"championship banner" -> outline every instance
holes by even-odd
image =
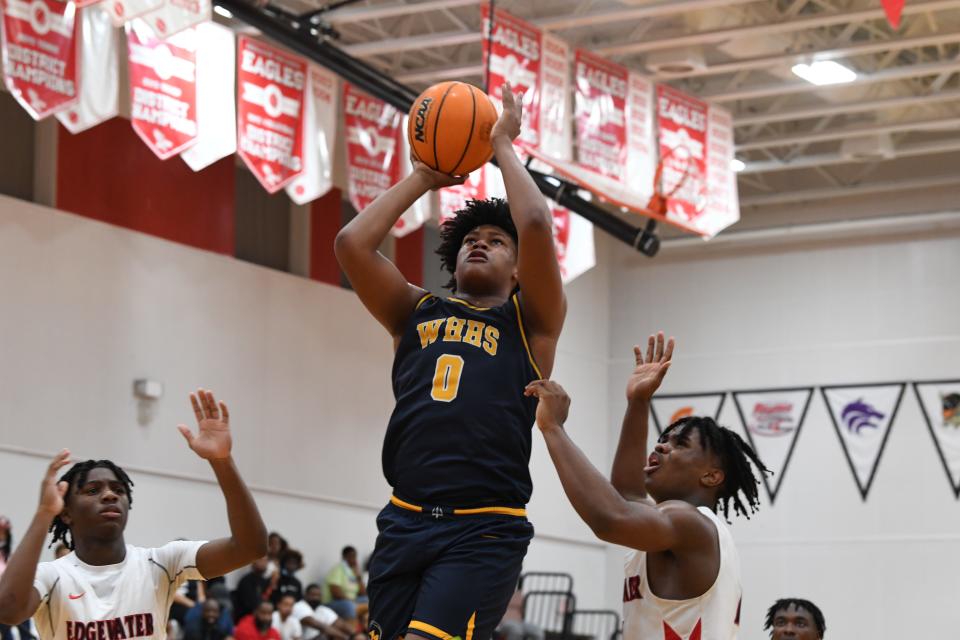
[[[429,192],[416,201],[398,220],[391,229],[391,233],[394,237],[401,238],[421,228],[426,221],[430,219],[432,210],[431,203],[431,193]],[[413,170],[413,165],[411,161],[411,151],[408,137],[401,133],[408,130],[408,116],[405,115],[402,120],[399,138],[401,142],[401,152],[399,156],[401,177],[407,177]]]
[[[773,475],[762,474],[764,487],[772,505],[781,487],[809,406],[813,391],[811,387],[732,392],[735,406],[748,442]]]
[[[905,389],[905,383],[845,385],[820,388],[833,424],[863,500],[866,500],[878,467]]]
[[[570,113],[569,48],[566,42],[554,36],[543,34],[542,60],[540,82],[541,97],[540,102],[540,118],[541,136],[539,148],[544,155],[560,161],[570,161],[572,157],[572,137]]]
[[[642,187],[641,192],[648,197],[652,194],[652,185],[655,175],[657,161],[654,119],[655,113],[655,85],[651,80],[631,71],[628,80],[628,95],[626,105],[627,137],[627,160],[624,175],[630,176],[632,182],[636,179]]]
[[[733,166],[735,155],[734,128],[732,115],[725,109],[711,105],[708,112],[707,149],[707,207],[695,222],[707,237],[712,237],[725,228],[739,221],[740,215],[737,179]]]
[[[501,86],[509,81],[515,93],[523,92],[523,118],[521,135],[517,140],[525,149],[536,148],[540,143],[540,86],[542,34],[538,28],[498,8],[494,12],[492,30],[488,3],[481,5],[483,66],[487,71],[487,92],[499,107],[502,100]]]
[[[956,498],[960,500],[960,380],[944,380],[942,381],[916,382],[913,387],[942,464]]]
[[[3,0],[3,64],[6,86],[13,96],[34,120],[40,120],[53,113],[66,109],[78,100],[78,80],[77,58],[79,22],[76,18],[76,10],[74,4],[50,0]]]
[[[358,212],[366,208],[375,198],[388,189],[399,180],[400,164],[399,155],[401,114],[392,106],[379,99],[366,95],[345,81],[343,99],[347,145],[347,160],[348,188],[350,201]]]
[[[234,92],[236,55],[234,33],[228,28],[208,21],[195,27],[198,40],[196,55],[196,76],[197,136],[195,144],[181,154],[181,159],[194,171],[199,171],[219,160],[235,153],[237,141],[236,103]]]
[[[689,223],[700,217],[707,207],[707,104],[666,85],[657,85],[657,119],[659,131],[659,154],[663,164],[661,177],[663,194],[669,195],[667,205],[667,218]]]
[[[136,18],[141,17],[162,7],[164,0],[108,0],[101,5],[111,16],[113,22],[116,27],[122,27],[127,22]]]
[[[286,187],[287,194],[295,204],[305,204],[326,194],[332,186],[335,141],[338,111],[338,80],[335,74],[319,66],[309,64],[308,87],[306,91],[303,124],[304,153],[303,173]]]
[[[629,81],[629,74],[626,68],[608,61],[587,51],[577,49],[575,62],[576,76],[575,112],[576,118],[577,161],[580,166],[606,177],[621,180],[634,177],[625,175],[627,160],[627,133],[626,110]]]
[[[596,261],[593,226],[589,221],[548,199],[547,203],[551,210],[553,218],[553,231],[555,248],[563,284],[567,284],[595,266]]]
[[[113,26],[108,14],[98,8],[85,8],[79,10],[80,29],[79,33],[80,65],[79,99],[71,108],[56,113],[56,118],[72,135],[81,132],[117,116],[119,112],[119,33]]]
[[[658,434],[676,421],[686,417],[697,416],[706,416],[718,420],[726,398],[726,392],[707,392],[703,393],[681,394],[657,394],[652,398],[650,409],[654,424]]]
[[[307,65],[305,61],[258,40],[242,35],[238,43],[237,80],[238,153],[268,193],[275,193],[300,176],[303,170],[303,128],[302,124]]]
[[[135,132],[159,159],[164,160],[185,150],[197,141],[196,80],[196,61],[197,33],[190,29],[164,41],[156,37],[145,21],[135,20],[127,25],[128,63],[131,104],[131,123]]]
[[[182,31],[212,20],[212,5],[211,0],[164,0],[160,7],[143,16],[159,38],[164,39]]]

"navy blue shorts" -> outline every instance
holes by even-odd
[[[409,632],[437,640],[447,640],[456,637],[466,640],[488,640],[499,623],[517,586],[523,559],[533,535],[533,527],[524,515],[480,513],[453,515],[447,507],[425,506],[418,512],[389,503],[380,513],[377,520],[379,534],[369,568],[370,640],[393,640]]]

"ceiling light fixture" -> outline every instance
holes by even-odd
[[[731,169],[737,173],[741,172],[746,169],[746,164],[741,160],[735,157],[731,162]]]
[[[218,5],[214,5],[213,11],[219,15],[227,19],[232,19],[233,15],[230,11]]]
[[[857,74],[852,70],[832,60],[823,60],[807,64],[797,64],[792,67],[793,74],[817,86],[850,83],[857,79]]]

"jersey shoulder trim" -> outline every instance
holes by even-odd
[[[425,302],[434,297],[432,293],[427,293],[421,297],[418,301],[415,306],[415,310],[419,309]]]
[[[518,295],[516,293],[512,295],[512,299],[516,313],[519,330],[529,361],[539,379],[544,378],[534,358],[527,338],[522,316]]]
[[[478,307],[471,304],[466,301],[456,297],[451,296],[446,299],[459,304],[476,311],[487,311],[491,309],[488,307]]]

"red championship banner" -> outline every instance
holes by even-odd
[[[570,111],[569,48],[566,42],[556,37],[544,34],[542,41],[542,58],[540,83],[541,95],[540,123],[541,133],[539,148],[544,155],[559,161],[570,161],[572,157],[572,139]]]
[[[731,114],[725,109],[711,105],[708,112],[707,149],[707,208],[696,221],[698,228],[710,238],[723,229],[739,221],[740,215],[737,179],[733,166],[735,152],[733,119]]]
[[[37,121],[48,115],[67,108],[78,100],[78,67],[77,63],[78,23],[74,4],[52,0],[3,0],[3,56],[4,72],[7,88],[24,109]]]
[[[627,137],[627,161],[624,175],[629,176],[632,181],[638,179],[643,186],[649,196],[649,184],[654,180],[656,161],[656,138],[654,128],[654,86],[651,80],[636,73],[630,73],[628,81],[628,95],[626,107]]]
[[[581,166],[608,177],[622,179],[627,161],[627,132],[626,111],[629,75],[627,69],[583,50],[576,50],[576,92],[575,96],[576,112],[578,162]]]
[[[135,132],[160,159],[164,160],[190,147],[197,141],[196,63],[197,34],[191,29],[164,41],[159,39],[144,21],[136,20],[127,25],[128,63],[131,104],[131,123]]]
[[[444,188],[438,191],[440,211],[440,224],[453,217],[464,205],[469,200],[480,200],[487,197],[486,182],[485,177],[488,164],[469,174],[467,181],[463,184]]]
[[[593,230],[593,226],[589,221],[548,199],[547,203],[553,215],[554,244],[563,284],[567,284],[595,266],[596,260]]]
[[[238,100],[237,112],[238,122],[238,153],[266,190],[274,194],[300,175],[303,170],[303,133],[302,120],[307,68],[306,62],[255,39],[244,36],[239,39],[237,70]]]
[[[350,201],[357,211],[361,211],[399,180],[400,168],[399,152],[401,115],[395,108],[381,100],[366,95],[348,83],[344,83],[343,100],[347,140],[347,164]]]
[[[523,118],[522,131],[518,141],[525,146],[534,148],[540,145],[540,85],[542,34],[538,28],[496,8],[491,32],[489,7],[485,2],[482,6],[483,44],[483,63],[487,71],[487,93],[496,101],[501,101],[501,88],[504,82],[510,82],[515,92],[523,92]]]
[[[94,5],[102,1],[103,0],[72,0],[72,4],[73,4],[78,8],[82,8]]]
[[[667,216],[687,224],[696,220],[706,210],[707,202],[707,104],[666,85],[657,85],[657,96],[659,136],[659,151],[662,163],[662,193],[668,196]]]

